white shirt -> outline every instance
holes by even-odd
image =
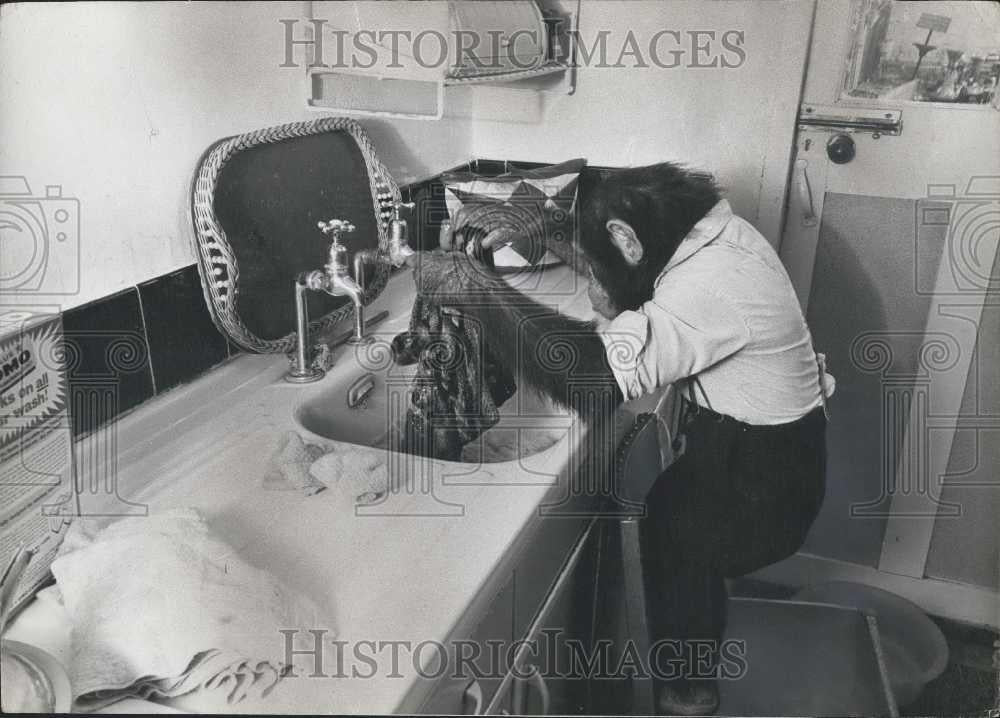
[[[727,201],[722,200],[690,231],[656,281],[652,298],[637,311],[624,311],[600,331],[615,378],[626,399],[632,399],[682,379],[697,375],[713,410],[751,424],[772,425],[796,420],[823,403],[820,385],[820,368],[808,329],[789,277],[771,245],[751,224],[733,214]],[[833,380],[828,374],[824,380],[828,395],[832,394]],[[696,401],[705,406],[705,399],[696,391]]]

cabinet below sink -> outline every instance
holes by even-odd
[[[553,678],[556,667],[546,663],[561,653],[559,668],[567,666],[566,641],[573,638],[585,646],[590,644],[598,523],[591,517],[567,518],[540,518],[531,537],[527,537],[491,585],[485,588],[446,641],[451,669],[438,679],[422,678],[406,702],[415,698],[415,692],[425,696],[415,711],[424,714],[586,713],[587,679]]]

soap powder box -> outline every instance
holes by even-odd
[[[49,577],[49,569],[72,517],[80,514],[73,481],[72,436],[68,382],[64,368],[64,353],[60,315],[8,310],[0,310],[0,572],[7,565],[19,546],[34,550],[35,554],[21,577],[13,603],[15,609],[30,597]]]

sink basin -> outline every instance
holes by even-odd
[[[296,418],[301,428],[327,439],[372,447],[402,450],[398,438],[398,432],[406,416],[412,380],[416,372],[416,365],[400,366],[393,364],[387,346],[380,347],[376,344],[374,349],[362,350],[340,360],[343,364],[350,364],[346,379],[311,397],[297,409]],[[573,415],[556,407],[529,390],[519,390],[500,407],[501,418],[497,424],[464,448],[462,461],[473,463],[495,463],[522,459],[539,453],[551,447],[570,432]],[[356,387],[354,394],[367,393],[363,401],[353,409],[348,402],[349,387]],[[375,366],[363,357],[381,356],[383,347],[386,351],[383,362],[389,366]]]
[[[401,450],[395,434],[406,416],[411,384],[417,369],[416,365],[398,366],[392,361],[391,340],[399,332],[407,329],[413,298],[412,281],[406,276],[390,281],[378,303],[389,310],[391,319],[377,326],[371,334],[372,342],[343,353],[337,360],[333,372],[341,378],[324,381],[328,386],[301,403],[296,413],[297,422],[305,430],[324,438],[353,444]],[[499,423],[464,448],[463,461],[478,464],[522,460],[540,454],[574,431],[575,414],[556,406],[527,389],[520,389],[501,406]],[[586,318],[592,313],[585,286],[568,267],[557,267],[540,272],[503,276],[506,281],[529,294],[536,293],[545,302],[573,317]],[[369,375],[371,387],[364,402],[355,408],[348,406],[348,389]]]

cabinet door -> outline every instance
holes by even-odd
[[[574,661],[574,654],[582,650],[588,655],[593,652],[593,612],[598,540],[598,533],[590,525],[574,549],[541,609],[528,637],[528,642],[515,664],[516,671],[511,679],[511,711],[515,714],[537,715],[542,714],[585,714],[590,712],[590,681]]]
[[[542,516],[538,522],[538,529],[515,569],[514,636],[523,637],[528,631],[579,540],[587,524],[587,519],[582,517]]]
[[[494,598],[467,640],[450,639],[447,648],[450,662],[449,669],[438,682],[431,695],[420,709],[420,713],[434,715],[479,715],[485,713],[500,685],[503,675],[503,664],[498,665],[491,657],[491,649],[497,651],[503,661],[513,640],[513,581],[509,579]],[[479,648],[479,658],[472,661],[479,672],[466,664],[460,669],[458,651],[475,650],[475,646]]]
[[[614,519],[605,519],[598,522],[592,532],[597,535],[597,566],[595,581],[594,620],[592,646],[603,640],[609,646],[603,668],[608,676],[594,682],[589,710],[594,715],[628,715],[632,713],[632,694],[630,681],[626,678],[612,676],[623,657],[624,647],[628,637],[625,606],[628,599],[625,593],[623,564],[619,557],[623,556],[620,533]]]

